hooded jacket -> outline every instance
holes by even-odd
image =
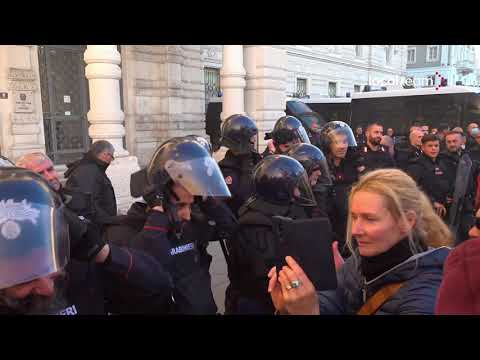
[[[446,259],[445,265],[444,276],[439,290],[435,313],[439,315],[480,315],[480,238],[468,240],[455,248]]]
[[[66,183],[66,188],[76,189],[84,193],[91,193],[93,197],[94,208],[93,221],[99,224],[105,224],[110,222],[109,218],[117,215],[117,204],[114,189],[110,180],[105,173],[109,165],[95,157],[91,152],[87,152],[82,159],[67,165],[68,169],[64,176],[68,179]],[[90,209],[78,209],[77,213],[80,215],[89,216]]]

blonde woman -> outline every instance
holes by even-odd
[[[428,198],[416,185],[413,179],[398,169],[383,169],[370,172],[363,176],[353,188],[349,197],[349,213],[347,233],[347,244],[353,255],[342,265],[337,267],[338,287],[336,291],[328,291],[316,292],[312,284],[301,268],[291,257],[287,257],[287,265],[277,274],[273,267],[269,274],[270,281],[268,288],[277,311],[282,314],[434,314],[436,295],[442,279],[444,262],[449,253],[453,238],[451,232],[435,212]]]

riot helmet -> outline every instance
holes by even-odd
[[[213,153],[213,149],[211,144],[210,141],[209,141],[203,137],[196,135],[188,135],[184,137],[194,140],[198,142],[201,145],[208,151],[210,155]]]
[[[315,206],[316,204],[314,196],[308,180],[307,172],[298,161],[288,156],[282,155],[272,155],[265,158],[257,164],[253,171],[255,194],[259,198],[276,205],[287,205],[293,202],[303,206]]]
[[[1,155],[0,156],[0,167],[15,167],[15,164],[12,162],[7,158]]]
[[[248,154],[253,151],[256,151],[255,146],[255,142],[250,141],[252,137],[258,135],[258,129],[253,119],[245,115],[236,114],[230,116],[223,122],[222,127],[220,145],[228,148],[236,155]]]
[[[327,185],[331,185],[332,181],[329,170],[326,158],[322,151],[315,146],[310,144],[296,144],[291,148],[287,154],[289,156],[300,162],[306,171],[309,178],[315,171],[320,170],[319,176],[316,182]]]
[[[306,143],[311,144],[307,133],[301,122],[296,118],[292,116],[283,116],[277,120],[273,129],[270,133],[265,133],[265,140],[274,139],[275,145],[286,144],[293,141],[299,143]]]
[[[161,145],[155,152],[146,170],[147,183],[151,184],[155,184],[155,179],[159,173],[165,174],[168,179],[183,186],[192,196],[228,197],[232,196],[225,182],[217,163],[204,146],[187,136],[174,138]]]
[[[47,181],[37,174],[26,169],[14,167],[0,168],[0,289],[6,288],[31,281],[63,270],[69,259],[70,250],[68,225],[64,215],[64,208],[59,195],[51,189]]]
[[[310,142],[316,146],[319,146],[319,137],[321,129],[327,122],[323,116],[318,113],[314,112],[308,112],[296,115],[297,119],[299,119],[306,130],[308,135],[310,139]]]
[[[353,132],[349,125],[341,121],[331,121],[324,125],[320,131],[320,147],[324,153],[329,154],[331,151],[330,147],[333,142],[337,144],[342,143],[350,147],[356,147],[357,145]]]

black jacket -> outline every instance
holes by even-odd
[[[66,183],[66,188],[76,189],[82,192],[92,194],[94,203],[94,213],[92,217],[90,209],[77,209],[75,213],[89,217],[98,224],[105,224],[109,223],[111,217],[117,215],[117,204],[113,186],[110,180],[105,173],[109,165],[96,158],[88,151],[82,159],[68,165],[68,169],[64,176],[68,179]],[[74,201],[76,195],[73,195]]]
[[[408,143],[406,146],[395,146],[395,161],[398,168],[404,171],[407,171],[410,165],[412,160],[419,158],[422,153],[420,149]]]
[[[345,247],[344,248],[348,214],[348,199],[352,185],[357,182],[360,174],[358,169],[360,165],[358,152],[351,151],[349,150],[345,159],[340,162],[339,166],[335,165],[333,160],[329,157],[328,162],[329,168],[333,183],[333,214],[330,218],[333,230],[338,238],[336,239],[339,243],[339,248],[345,256],[349,253]]]
[[[225,155],[224,159],[219,162],[219,166],[222,172],[226,182],[233,197],[225,201],[234,214],[238,216],[238,210],[248,198],[252,195],[253,189],[253,184],[252,173],[255,166],[262,158],[260,154],[253,152],[247,155],[241,156],[235,156],[229,149]]]
[[[110,244],[110,254],[105,264],[90,263],[71,259],[65,269],[66,276],[62,282],[63,286],[57,289],[62,294],[49,311],[50,315],[105,315],[111,312],[129,313],[128,308],[133,307],[143,307],[146,313],[152,303],[166,302],[169,296],[172,282],[170,276],[158,262],[151,256],[138,250],[118,247]],[[0,303],[0,314],[20,314]]]
[[[463,201],[463,205],[461,213],[461,218],[459,226],[459,233],[455,234],[457,238],[457,242],[461,242],[469,238],[468,232],[475,223],[475,199],[477,187],[477,183],[476,181],[478,174],[478,163],[472,159],[472,167],[468,181],[466,193]],[[460,154],[447,152],[441,154],[443,160],[448,163],[454,177],[453,180],[453,191],[455,191],[456,174],[460,157],[464,155],[466,151],[461,151]],[[450,210],[447,215],[450,216]]]
[[[209,269],[212,258],[207,251],[208,242],[220,239],[228,239],[235,230],[236,224],[234,216],[225,204],[209,197],[206,201],[196,200],[192,207],[191,221],[182,224],[181,228],[173,224],[167,214],[154,211],[147,212],[147,218],[142,230],[130,243],[131,247],[142,251],[150,255],[172,278],[172,286],[171,296],[175,299],[164,303],[160,301],[156,304],[150,303],[148,309],[140,306],[133,310],[138,313],[150,313],[211,314],[215,314],[217,310],[213,297]]]
[[[477,144],[476,140],[471,135],[467,134],[466,145],[466,150],[468,151],[475,147]]]
[[[440,153],[435,161],[423,154],[418,159],[412,160],[408,168],[408,172],[427,195],[431,199],[432,203],[437,202],[447,206],[447,196],[452,198],[453,194],[455,181],[455,169],[449,161]]]
[[[109,224],[104,229],[104,238],[107,243],[112,243],[121,246],[130,246],[133,239],[143,228],[148,216],[147,209],[147,204],[139,202],[136,202],[131,205],[126,215],[118,215],[112,218]]]
[[[395,168],[395,162],[388,150],[388,149],[381,145],[378,151],[373,150],[366,144],[360,148],[361,152],[360,155],[359,164],[365,166],[364,173],[368,171],[384,168]]]
[[[233,292],[238,294],[237,312],[242,313],[268,313],[273,314],[274,308],[267,290],[268,279],[267,275],[269,271],[276,264],[275,243],[275,236],[272,226],[271,217],[275,215],[290,217],[294,219],[306,218],[307,216],[303,208],[295,205],[287,206],[280,206],[271,204],[253,197],[240,208],[239,228],[233,238],[227,242],[231,260],[228,267],[228,272]]]
[[[215,314],[217,310],[211,288],[211,277],[204,263],[210,261],[199,249],[203,245],[199,243],[198,232],[193,229],[184,229],[194,225],[190,222],[182,224],[184,228],[181,234],[170,220],[167,214],[156,211],[151,211],[143,229],[134,240],[132,246],[149,254],[168,271],[173,281],[173,287],[171,295],[173,300],[166,304],[159,303],[157,308],[148,309],[150,313],[167,314],[171,313],[188,314]],[[139,313],[145,311],[138,308]]]

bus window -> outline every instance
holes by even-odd
[[[450,94],[441,94],[406,96],[361,98],[352,100],[352,119],[351,124],[352,128],[359,126],[365,127],[370,121],[376,121],[382,124],[385,129],[390,127],[393,128],[396,134],[402,136],[407,136],[410,126],[416,122],[428,125],[431,127],[441,128],[446,127],[453,128],[457,126],[463,127],[467,126],[468,122],[476,121],[480,121],[480,102],[478,94],[466,93],[452,93]]]
[[[468,124],[474,122],[480,125],[480,96],[477,94],[470,94],[467,100],[467,105],[465,106],[464,121],[464,126],[468,126]]]
[[[350,119],[350,103],[308,103],[312,110],[320,114],[324,117],[327,122],[332,121],[341,121],[349,123]]]

